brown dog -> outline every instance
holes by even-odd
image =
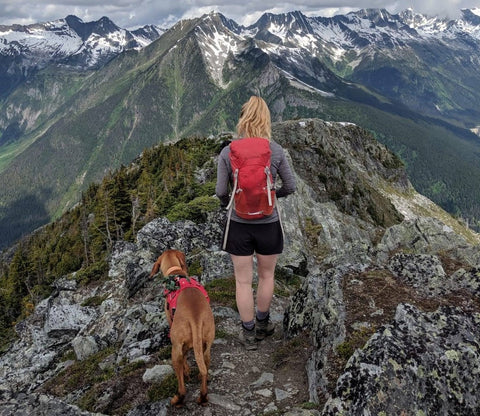
[[[196,402],[203,405],[208,402],[207,391],[207,379],[210,362],[211,348],[215,335],[215,325],[212,311],[207,299],[202,291],[194,287],[185,287],[178,295],[176,302],[176,308],[174,318],[165,299],[165,310],[170,329],[170,337],[172,345],[172,362],[178,382],[178,392],[171,400],[171,404],[178,407],[182,406],[186,393],[185,382],[184,378],[189,375],[189,367],[187,361],[187,352],[193,348],[195,358],[200,374],[201,382],[200,395]],[[189,277],[184,253],[177,250],[167,250],[158,258],[153,267],[150,276],[152,278],[160,269],[164,277],[174,275]]]

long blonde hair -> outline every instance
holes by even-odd
[[[255,96],[251,96],[247,102],[243,104],[241,111],[240,118],[237,124],[237,132],[239,137],[261,137],[269,139],[271,138],[271,118],[269,109],[265,101],[261,97]]]

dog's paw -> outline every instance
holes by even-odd
[[[202,406],[207,406],[208,404],[208,396],[206,393],[205,395],[201,394],[200,395],[197,399],[197,403]]]
[[[183,407],[184,403],[185,396],[176,394],[171,400],[171,405],[176,407],[178,408]]]

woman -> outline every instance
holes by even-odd
[[[249,351],[257,348],[257,341],[273,334],[274,326],[270,320],[269,312],[274,290],[274,273],[278,255],[283,252],[283,231],[276,206],[272,214],[258,219],[245,219],[239,216],[232,210],[226,229],[225,250],[231,255],[236,282],[236,301],[242,323],[241,325],[240,340]],[[257,96],[252,96],[242,107],[240,118],[237,125],[238,138],[259,137],[270,141],[271,159],[271,164],[270,168],[274,184],[277,175],[282,179],[282,186],[275,192],[277,198],[285,197],[295,191],[295,179],[287,160],[283,149],[280,145],[270,140],[271,136],[271,122],[269,109],[264,100]],[[233,183],[233,176],[229,156],[231,147],[227,146],[221,151],[218,162],[216,193],[223,207],[229,203],[229,188]],[[258,285],[256,300],[256,314],[254,308],[255,304],[252,288],[253,276],[254,254],[257,260]]]

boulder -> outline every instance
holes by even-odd
[[[160,383],[168,376],[174,374],[173,366],[169,365],[155,365],[155,366],[146,370],[142,378],[145,383]]]
[[[423,312],[411,305],[401,304],[397,309],[394,321],[377,332],[367,343],[363,349],[356,351],[347,364],[344,372],[338,380],[334,396],[328,401],[322,414],[326,416],[360,414],[383,415],[404,414],[445,415],[471,415],[480,413],[480,397],[478,393],[480,386],[480,317],[478,313],[471,314],[453,307],[445,307],[430,313]]]

